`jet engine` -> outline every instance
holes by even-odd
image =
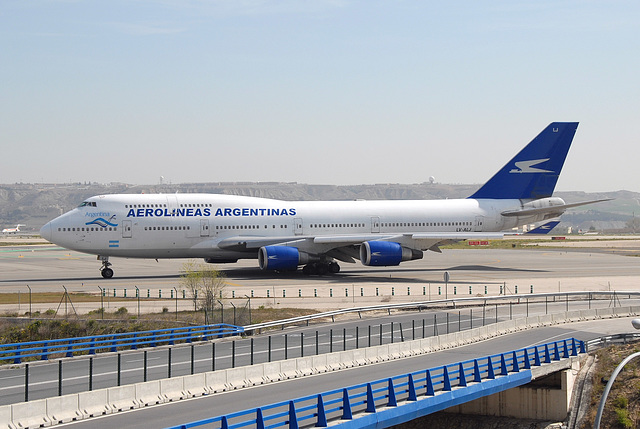
[[[363,265],[370,266],[395,266],[404,261],[419,259],[423,259],[423,253],[422,251],[401,246],[400,243],[380,241],[369,241],[361,244],[360,249],[360,259]]]
[[[301,252],[295,247],[283,246],[264,246],[259,249],[258,256],[259,265],[262,270],[296,270],[298,265],[303,265],[308,263],[310,259],[308,254]]]

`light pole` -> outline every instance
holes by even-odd
[[[594,423],[594,429],[600,429],[600,423],[604,409],[605,403],[608,395],[613,383],[618,375],[626,364],[632,360],[640,356],[640,352],[636,352],[638,353],[634,353],[623,360],[616,368],[612,374],[603,392],[601,400],[598,408],[596,417]],[[640,329],[640,319],[632,319],[632,326],[636,329]]]
[[[249,320],[249,325],[251,325],[252,324],[251,319],[251,306],[250,302],[251,298],[247,295],[244,296],[247,297],[248,301]]]
[[[29,290],[29,317],[31,320],[32,316],[32,292],[31,288],[27,283],[27,287]]]
[[[221,324],[224,324],[224,307],[223,303],[219,300],[215,300],[220,304],[221,308]]]
[[[445,299],[448,299],[448,283],[450,279],[450,275],[448,271],[445,271],[444,273],[445,291]]]
[[[96,287],[98,287],[100,291],[101,303],[101,319],[104,319],[104,307],[103,303],[104,297],[104,293],[103,289],[99,286]]]
[[[68,295],[67,289],[63,284],[62,286],[65,292],[64,293],[63,298],[65,301],[65,320],[68,319],[68,309],[67,305]]]
[[[178,319],[178,292],[176,287],[174,285],[173,289],[175,290],[175,312],[176,322]]]
[[[233,303],[232,301],[228,302],[232,305],[233,309],[233,317],[234,323],[232,324],[236,325],[236,307]]]
[[[138,315],[137,316],[139,320],[140,318],[140,295],[138,285],[134,286],[136,290],[137,304],[137,311]]]

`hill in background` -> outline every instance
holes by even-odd
[[[21,184],[0,185],[0,224],[2,228],[12,227],[19,223],[27,225],[21,230],[35,232],[49,220],[75,207],[85,199],[95,195],[122,193],[214,193],[291,200],[350,200],[361,199],[372,200],[441,199],[464,198],[471,195],[479,185],[454,185],[434,183],[408,184],[383,184],[344,186],[270,182],[201,183],[142,185],[134,185],[119,183],[104,184],[92,183],[52,184]],[[613,201],[572,209],[562,216],[561,223],[557,228],[558,233],[564,233],[569,225],[575,230],[595,230],[599,232],[634,232],[631,226],[635,224],[640,233],[640,193],[625,191],[599,193],[571,192],[559,192],[555,194],[569,203],[602,198],[614,198]]]

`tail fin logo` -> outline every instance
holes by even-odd
[[[544,158],[546,159],[529,160],[525,161],[521,161],[515,162],[516,169],[510,170],[510,173],[554,173],[550,170],[546,170],[534,167],[534,166],[547,161],[551,158]]]

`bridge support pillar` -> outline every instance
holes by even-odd
[[[572,359],[570,368],[557,369],[553,372],[546,371],[536,376],[534,370],[534,380],[529,384],[498,393],[447,409],[445,412],[464,414],[500,416],[527,419],[564,421],[569,413],[571,397],[575,379],[580,367],[579,359]]]

